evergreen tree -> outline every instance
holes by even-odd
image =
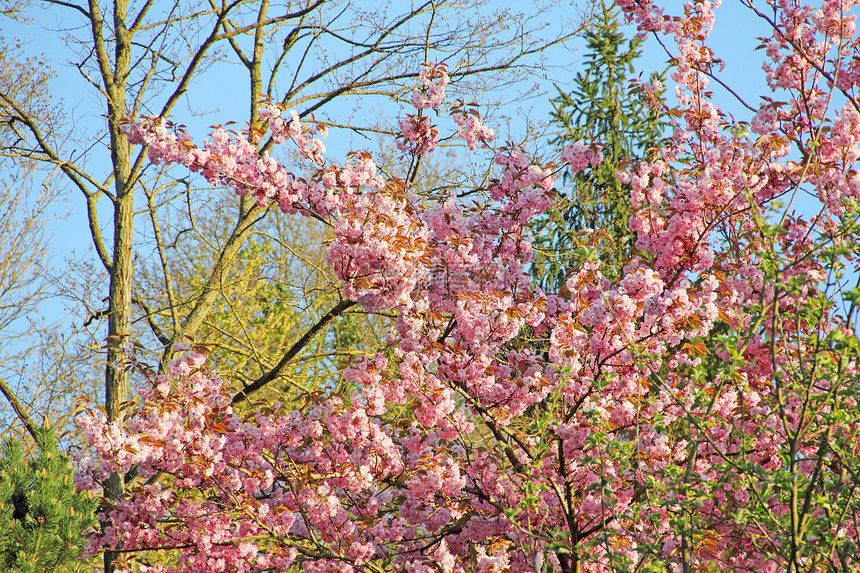
[[[645,157],[649,148],[656,147],[660,141],[664,126],[659,105],[645,105],[654,94],[645,94],[635,73],[634,62],[641,56],[642,38],[627,39],[622,31],[620,14],[614,6],[604,3],[591,28],[585,35],[587,46],[584,71],[576,74],[574,91],[567,93],[557,86],[558,96],[552,100],[552,120],[563,132],[552,142],[560,148],[577,141],[601,143],[605,161],[573,175],[565,173],[560,200],[537,227],[535,272],[539,281],[546,286],[560,287],[578,258],[598,256],[605,264],[603,272],[609,276],[619,273],[632,251],[635,235],[628,227],[629,205],[629,186],[618,181],[615,174],[628,163]],[[651,74],[650,81],[662,81],[664,74]]]
[[[34,457],[27,458],[21,440],[7,438],[0,447],[0,570],[10,573],[34,573],[57,572],[68,573],[84,569],[78,558],[87,543],[82,533],[94,525],[97,501],[90,493],[76,491],[68,458],[59,451],[57,441],[50,428],[44,427],[39,430],[37,438],[38,451]]]

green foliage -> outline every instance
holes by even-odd
[[[97,501],[90,494],[76,492],[71,466],[66,456],[59,452],[57,442],[50,429],[44,428],[40,431],[37,455],[27,458],[22,441],[15,439],[6,439],[0,447],[0,570],[10,573],[70,572],[83,570],[83,564],[77,560],[87,543],[82,533],[94,525]]]
[[[567,93],[558,88],[558,96],[552,100],[552,121],[564,131],[552,142],[560,148],[577,141],[596,142],[603,146],[604,162],[573,175],[565,173],[560,199],[536,227],[537,260],[534,268],[539,280],[544,286],[560,287],[571,268],[576,268],[584,258],[597,256],[604,264],[604,275],[618,274],[631,253],[635,236],[629,227],[629,187],[618,182],[615,173],[631,162],[645,157],[649,149],[658,145],[665,125],[658,105],[646,105],[647,98],[635,73],[634,63],[641,55],[641,38],[626,39],[621,27],[621,19],[617,8],[605,5],[586,34],[587,50],[584,70],[576,75],[573,92]],[[651,74],[650,81],[663,80],[663,75]]]
[[[322,223],[284,216],[273,210],[258,222],[218,285],[218,294],[194,335],[194,342],[213,353],[209,365],[237,391],[273,370],[283,357],[324,316],[342,300],[340,286],[328,268],[323,247],[331,238],[330,230]],[[151,320],[168,337],[173,336],[185,310],[193,307],[204,292],[225,238],[231,234],[229,211],[236,208],[231,196],[224,194],[217,200],[201,205],[195,216],[195,233],[186,233],[164,248],[166,265],[172,282],[170,290],[164,287],[164,268],[154,263],[140,272]],[[303,395],[343,383],[340,374],[343,368],[360,349],[375,349],[383,345],[389,318],[372,316],[355,309],[338,317],[305,345],[281,371],[278,379],[261,390],[255,397],[297,405]]]

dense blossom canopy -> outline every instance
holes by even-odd
[[[851,0],[828,0],[816,9],[781,0],[759,14],[774,30],[764,42],[768,85],[787,101],[763,98],[744,133],[720,111],[707,86],[721,63],[706,45],[717,2],[690,1],[681,16],[667,15],[650,0],[617,1],[639,30],[675,43],[673,133],[664,147],[617,176],[630,187],[637,253],[613,282],[586,253],[560,293],[546,293],[532,283],[529,223],[552,204],[556,165],[536,165],[517,146],[495,149],[495,174],[480,199],[417,195],[405,181],[382,176],[368,153],[354,154],[341,165],[325,159],[324,130],[269,105],[259,112],[274,142],[292,142],[310,169],[301,176],[257,149],[259,138],[217,130],[201,148],[158,118],[144,118],[127,127],[130,141],[147,146],[153,163],[179,164],[281,211],[326,220],[333,232],[326,256],[349,301],[393,316],[389,354],[357,358],[343,373],[353,393],[316,392],[300,404],[234,405],[229,387],[205,366],[205,356],[192,347],[159,373],[139,364],[129,342],[127,357],[142,372],[138,401],[121,425],[92,412],[79,420],[99,458],[82,462],[78,485],[92,489],[111,472],[136,475],[124,498],[105,510],[103,529],[93,535],[93,548],[118,548],[158,571],[280,571],[296,565],[307,571],[641,571],[645,570],[848,571],[860,567],[860,488],[857,342],[851,321],[856,291],[842,290],[841,269],[856,270],[860,60]],[[401,121],[400,152],[417,156],[434,152],[442,129],[434,124],[449,78],[444,66],[427,66],[411,100],[417,112]],[[452,113],[457,135],[476,158],[493,143],[493,132],[459,105]],[[598,143],[578,141],[562,151],[562,163],[574,172],[602,161]],[[821,212],[803,218],[779,203],[801,192],[817,197]],[[173,550],[163,563],[150,556]],[[643,98],[662,87],[647,85]]]

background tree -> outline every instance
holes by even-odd
[[[664,135],[666,120],[653,87],[661,84],[665,74],[653,72],[644,84],[641,80],[642,73],[636,66],[642,54],[643,37],[625,38],[623,17],[614,3],[602,2],[590,26],[583,34],[586,44],[582,70],[576,73],[573,90],[569,93],[556,86],[558,94],[553,100],[552,124],[562,132],[552,141],[560,150],[570,143],[600,144],[605,161],[575,173],[566,170],[559,188],[560,200],[536,226],[538,257],[534,266],[542,282],[550,281],[557,289],[582,257],[595,256],[620,272],[623,265],[634,253],[635,232],[629,227],[629,186],[619,182],[615,174],[657,148]]]
[[[316,317],[322,316],[340,301],[340,289],[326,267],[324,251],[318,246],[331,239],[325,227],[315,222],[299,222],[279,214],[272,214],[267,221],[259,223],[238,255],[229,279],[224,281],[217,299],[196,336],[212,350],[214,363],[223,376],[240,385],[249,384],[275,367],[282,353],[312,327]],[[307,348],[282,372],[279,384],[268,387],[288,403],[297,390],[308,391],[316,387],[337,383],[339,367],[361,348],[366,349],[382,346],[385,334],[374,327],[373,316],[363,313],[350,313],[333,322],[326,332],[307,344]],[[179,242],[169,255],[174,275],[174,301],[192,301],[197,297],[209,272],[208,264],[218,256],[209,250],[213,243],[204,240]],[[151,312],[149,319],[162,326],[169,324],[171,313],[180,312],[186,302],[175,309],[167,305],[159,268],[143,269],[141,282],[153,281],[149,293],[159,293],[143,301]],[[211,212],[197,212],[193,232],[218,234],[215,229],[205,229],[206,225],[224,223],[216,213],[225,208],[224,204],[216,204]]]
[[[50,280],[49,238],[44,228],[61,208],[57,204],[58,191],[54,187],[55,173],[36,174],[36,164],[25,157],[0,157],[0,283],[0,389],[14,406],[12,410],[0,409],[0,435],[17,434],[18,438],[29,439],[19,418],[30,416],[30,412],[37,412],[57,420],[67,421],[73,411],[74,395],[83,393],[84,387],[73,385],[79,379],[71,373],[82,365],[67,359],[69,342],[56,326],[57,318],[50,320],[41,317],[42,304],[55,292]],[[20,43],[13,38],[0,37],[0,88],[19,110],[24,108],[35,124],[47,132],[57,134],[63,125],[63,116],[49,96],[52,73],[38,58],[26,56]],[[0,147],[7,148],[21,143],[20,125],[15,110],[0,100]],[[24,21],[22,2],[2,2],[0,6],[1,17],[15,21]]]
[[[0,43],[3,47],[0,57],[0,88],[6,96],[0,103],[0,145],[7,149],[21,143],[20,134],[15,125],[18,120],[15,108],[24,109],[31,118],[40,125],[43,131],[49,133],[57,132],[62,124],[62,116],[49,94],[49,81],[53,75],[52,70],[41,62],[42,58],[24,55],[20,40],[0,36]],[[26,6],[24,1],[4,0],[0,5],[0,16],[8,21],[29,22],[22,12]],[[14,107],[8,103],[7,99],[14,103]]]
[[[35,456],[28,456],[21,440],[7,437],[0,449],[0,562],[9,573],[70,572],[91,570],[92,564],[83,563],[78,557],[90,545],[83,532],[95,525],[95,512],[97,500],[93,495],[76,491],[69,459],[59,451],[57,442],[50,427],[44,426],[36,428],[34,440],[38,448]]]

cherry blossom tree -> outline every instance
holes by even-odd
[[[0,60],[20,60],[26,73],[0,74],[0,157],[56,175],[49,185],[81,215],[74,237],[85,237],[91,253],[79,256],[65,249],[76,242],[56,243],[73,261],[50,277],[53,298],[67,302],[74,313],[61,338],[45,352],[32,352],[50,376],[37,376],[38,384],[20,384],[17,403],[45,402],[38,393],[54,397],[71,387],[96,386],[109,420],[122,419],[120,405],[129,398],[130,381],[125,370],[115,368],[122,338],[133,335],[169,362],[173,345],[190,337],[204,338],[252,359],[236,374],[251,381],[285,376],[308,355],[306,334],[317,333],[344,309],[337,291],[312,298],[314,308],[277,336],[263,337],[246,322],[237,329],[218,330],[218,315],[243,277],[243,255],[272,228],[266,220],[270,210],[233,194],[209,220],[201,211],[215,203],[211,189],[200,190],[175,171],[155,169],[145,161],[145,152],[131,147],[121,125],[126,116],[176,114],[184,107],[189,117],[215,114],[203,104],[213,90],[209,77],[230,86],[243,111],[227,111],[229,118],[261,126],[256,107],[263,95],[361,135],[389,129],[364,112],[351,117],[349,109],[366,109],[374,98],[398,100],[416,78],[419,63],[436,54],[447,59],[464,94],[489,93],[550,69],[541,54],[554,46],[561,48],[575,33],[578,25],[548,27],[542,14],[530,13],[480,0],[363,3],[346,0],[236,0],[208,2],[13,0],[0,2],[0,29],[19,32],[25,41]],[[122,497],[124,483],[117,474],[105,484],[110,497]],[[31,374],[34,359],[22,360],[19,352],[11,368]],[[588,2],[565,13],[587,20]],[[188,265],[180,254],[195,250],[204,254]],[[26,425],[22,408],[5,408]],[[58,90],[51,89],[49,68],[56,70]],[[101,382],[95,384],[88,371],[101,368]],[[111,573],[113,554],[106,552],[104,569]],[[263,297],[268,293],[246,289],[247,296]],[[521,83],[515,98],[532,88]],[[0,306],[17,307],[5,297]],[[44,48],[48,54],[33,54],[31,50]]]
[[[301,174],[258,152],[259,130],[234,135],[219,129],[201,146],[162,118],[141,118],[125,127],[130,142],[147,146],[151,162],[181,165],[262,205],[275,204],[283,213],[322,220],[332,229],[326,259],[343,285],[344,304],[391,316],[390,355],[366,355],[343,370],[347,391],[321,388],[288,407],[253,397],[266,382],[235,390],[206,368],[206,348],[184,344],[165,369],[144,365],[132,340],[123,340],[124,365],[138,371],[138,398],[126,405],[124,425],[92,409],[79,420],[98,456],[80,460],[79,488],[94,489],[113,472],[125,476],[126,496],[104,504],[101,528],[92,535],[92,551],[110,549],[143,571],[594,571],[855,571],[859,566],[860,425],[856,327],[858,218],[860,135],[860,51],[851,0],[827,0],[815,9],[790,0],[745,6],[772,28],[763,42],[769,95],[750,107],[748,131],[722,112],[708,83],[720,82],[719,61],[707,44],[716,13],[709,0],[690,1],[681,14],[668,14],[651,0],[618,0],[618,4],[642,34],[655,34],[674,59],[673,137],[657,154],[616,174],[630,189],[631,225],[637,234],[636,252],[617,279],[606,278],[596,257],[584,255],[559,292],[544,292],[531,281],[529,222],[552,204],[554,173],[601,163],[600,145],[577,141],[564,148],[560,164],[536,165],[516,146],[493,147],[493,131],[458,104],[449,123],[442,109],[448,77],[444,65],[426,65],[412,97],[415,112],[401,120],[400,150],[414,161],[401,177],[383,176],[366,152],[336,163],[325,157],[324,128],[266,103],[258,111],[273,142],[293,144],[307,165]],[[494,175],[482,189],[450,189],[447,196],[416,194],[410,185],[420,161],[450,137],[461,138],[475,162],[491,152]],[[815,198],[817,211],[801,215],[791,207],[800,194]]]

